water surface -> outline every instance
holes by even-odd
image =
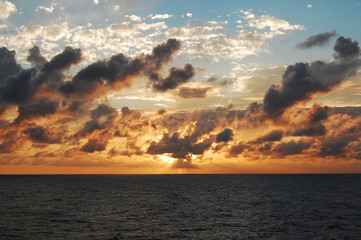
[[[1,208],[0,229],[0,239],[216,239],[361,239],[361,175],[353,174],[335,174],[333,175],[151,175],[135,176],[113,175],[74,175],[0,176],[0,204]]]

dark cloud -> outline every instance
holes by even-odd
[[[233,139],[233,135],[234,135],[232,130],[228,128],[225,129],[216,136],[216,141],[217,143],[222,142],[227,142]]]
[[[80,150],[84,152],[93,153],[97,151],[101,151],[105,150],[107,145],[107,141],[102,140],[98,139],[89,139],[87,143],[86,144],[82,146]]]
[[[84,137],[90,134],[96,130],[99,130],[104,129],[105,125],[104,124],[100,124],[97,120],[90,120],[86,122],[83,128],[74,135],[74,137]]]
[[[147,69],[149,72],[149,76],[152,72],[160,70],[162,66],[166,63],[170,62],[172,59],[172,55],[181,48],[181,42],[176,39],[172,38],[167,40],[167,42],[160,44],[154,48],[151,54],[145,56],[145,61],[147,65]]]
[[[53,89],[64,80],[64,76],[62,72],[68,69],[73,64],[77,64],[81,59],[81,53],[79,49],[74,49],[70,47],[66,47],[64,51],[53,58],[48,63],[45,58],[41,56],[39,48],[35,45],[29,52],[28,60],[34,68],[22,69],[16,62],[14,57],[15,52],[2,48],[2,53],[0,57],[4,63],[2,66],[8,68],[8,70],[0,69],[2,75],[7,77],[2,78],[0,84],[0,102],[4,104],[14,104],[16,105],[28,103],[36,96],[42,84],[47,83],[47,89]]]
[[[264,142],[273,141],[280,141],[282,139],[283,135],[283,131],[281,130],[274,130],[270,132],[263,136],[262,136],[251,142],[254,143],[259,144]]]
[[[166,113],[166,110],[164,109],[159,109],[158,112],[159,115],[162,115]]]
[[[60,143],[61,141],[61,137],[63,137],[59,134],[53,134],[48,131],[48,130],[41,126],[31,126],[24,130],[23,131],[24,134],[28,135],[29,139],[33,141],[34,142],[51,144],[56,143]]]
[[[9,69],[4,69],[0,81],[0,113],[4,119],[0,121],[0,153],[11,153],[25,143],[21,150],[28,149],[30,139],[33,147],[45,147],[49,144],[64,143],[61,150],[56,150],[55,155],[60,153],[67,157],[73,157],[80,152],[90,153],[106,150],[109,141],[111,145],[107,157],[141,155],[145,153],[152,155],[163,154],[176,158],[173,168],[192,168],[196,167],[192,161],[196,155],[198,161],[206,151],[223,152],[228,151],[227,157],[235,157],[240,154],[247,158],[260,159],[257,154],[272,158],[304,153],[315,157],[315,151],[321,156],[341,156],[357,158],[361,155],[359,141],[361,108],[333,108],[315,104],[309,109],[290,109],[290,115],[277,121],[271,121],[265,117],[265,113],[270,117],[277,117],[297,103],[311,99],[314,94],[328,92],[359,69],[360,63],[357,42],[347,39],[342,39],[334,46],[338,57],[332,62],[299,63],[289,66],[285,72],[280,86],[272,86],[265,95],[264,104],[252,103],[244,110],[236,110],[231,107],[220,107],[213,110],[196,110],[189,112],[170,112],[160,109],[157,116],[141,116],[140,111],[123,107],[119,113],[115,108],[105,104],[95,105],[105,91],[118,89],[130,85],[132,77],[139,76],[148,77],[150,86],[157,91],[175,90],[182,97],[205,97],[209,88],[189,88],[181,85],[190,81],[194,75],[195,71],[192,65],[188,64],[183,68],[170,68],[168,76],[161,74],[167,71],[163,67],[172,60],[172,56],[180,47],[180,42],[172,39],[155,47],[151,53],[129,58],[122,54],[115,55],[108,59],[96,62],[84,68],[73,77],[65,71],[82,59],[80,50],[69,47],[48,61],[41,55],[39,48],[35,46],[29,50],[28,60],[33,67],[23,70],[15,61],[15,52],[0,50],[0,60],[7,64]],[[275,130],[260,136],[255,135],[252,141],[242,141],[242,130],[248,135],[252,130],[271,129],[276,127],[283,130]],[[162,134],[160,139],[152,141],[147,138],[143,139],[144,133],[156,135]],[[284,136],[306,137],[296,141],[282,142]],[[18,106],[18,115],[15,122],[10,122],[13,112]],[[121,144],[109,140],[114,138],[120,138]],[[234,145],[228,143],[234,138],[238,142]],[[219,85],[219,80],[215,79],[209,82]],[[37,154],[40,158],[46,154]]]
[[[34,45],[33,48],[29,49],[29,57],[28,55],[27,60],[31,65],[31,66],[35,68],[39,68],[43,66],[47,61],[42,55],[41,56],[40,50],[38,46]]]
[[[130,76],[138,74],[142,70],[144,66],[142,62],[138,59],[133,60],[120,53],[121,54],[114,55],[108,60],[104,60],[96,62],[86,67],[81,70],[75,75],[71,81],[66,82],[59,88],[61,92],[67,95],[72,94],[78,94],[85,95],[94,93],[98,88],[106,86],[112,86],[116,82],[126,82]]]
[[[22,139],[18,137],[18,131],[16,130],[11,130],[2,136],[3,140],[0,145],[0,154],[10,153],[17,150],[18,146],[22,143]]]
[[[62,72],[70,68],[71,65],[78,64],[82,59],[81,49],[75,49],[69,46],[67,46],[62,53],[59,54],[55,56],[48,62],[44,63],[44,65],[42,69],[42,72],[49,73],[51,73],[55,71],[59,71]]]
[[[25,103],[31,100],[35,96],[38,86],[34,84],[34,77],[37,72],[33,69],[26,69],[28,70],[23,70],[13,75],[9,76],[5,78],[0,86],[0,101],[11,104],[20,104]]]
[[[350,107],[335,107],[329,108],[330,115],[333,114],[345,114],[351,116],[353,118],[360,116],[361,116],[361,107],[352,107],[348,106]]]
[[[344,157],[345,151],[346,148],[348,144],[354,141],[358,141],[358,138],[354,136],[344,135],[339,135],[339,136],[328,138],[323,142],[319,155],[323,157],[328,156],[335,156]]]
[[[91,112],[91,117],[93,120],[97,120],[103,116],[108,117],[106,116],[117,114],[116,109],[105,104],[101,104],[96,107],[98,108],[93,109]]]
[[[34,89],[37,90],[37,88],[43,84],[46,84],[46,89],[51,92],[55,92],[59,90],[59,86],[61,86],[64,82],[66,77],[63,72],[68,70],[71,66],[80,63],[82,59],[82,54],[80,49],[75,49],[67,45],[64,50],[64,51],[54,56],[49,62],[45,62],[37,73],[36,77],[33,82]],[[29,58],[33,52],[30,51]]]
[[[141,116],[139,111],[129,109],[126,105],[125,107],[122,107],[121,112],[123,118],[128,117],[126,116],[130,116],[130,117],[135,119],[139,119]]]
[[[320,136],[325,135],[327,131],[326,130],[325,126],[322,124],[316,124],[309,126],[301,127],[292,131],[291,131],[290,135],[293,136]]]
[[[169,72],[169,76],[165,78],[160,77],[159,72],[163,66],[172,60],[172,56],[181,46],[180,42],[175,39],[168,39],[168,41],[157,46],[153,50],[151,54],[141,55],[133,59],[125,56],[124,54],[117,54],[106,60],[96,62],[84,68],[72,77],[64,74],[72,65],[77,64],[82,60],[82,55],[81,50],[67,46],[64,51],[58,54],[48,61],[42,56],[39,47],[35,46],[29,50],[29,55],[27,59],[30,63],[32,67],[28,69],[22,69],[20,65],[16,63],[15,56],[15,51],[10,51],[4,47],[0,49],[0,116],[3,116],[6,111],[12,106],[19,106],[19,115],[16,121],[21,121],[27,117],[25,115],[41,116],[55,112],[49,109],[49,105],[44,106],[46,110],[42,111],[35,107],[37,112],[30,114],[30,111],[34,108],[34,104],[44,104],[46,101],[55,103],[55,100],[46,100],[46,98],[53,99],[57,97],[64,108],[69,101],[70,103],[64,111],[70,113],[85,113],[84,108],[92,107],[88,104],[83,103],[89,100],[86,96],[92,94],[102,94],[108,90],[117,89],[129,86],[131,82],[131,78],[140,74],[147,76],[158,76],[157,82],[151,81],[155,88],[162,91],[174,88],[183,83],[188,81],[194,74],[194,68],[190,65],[186,65],[183,69],[175,68],[171,68]],[[39,103],[39,95],[43,99]],[[29,111],[24,107],[30,106]],[[63,96],[69,98],[64,101]],[[64,94],[59,96],[59,92]]]
[[[83,110],[81,109],[83,108],[81,108],[84,103],[80,101],[73,101],[67,105],[67,111],[71,112],[72,113],[78,112]]]
[[[240,142],[236,145],[232,146],[229,152],[229,157],[234,157],[238,156],[238,155],[243,153],[248,147],[248,145],[243,142]]]
[[[285,110],[299,102],[310,100],[315,93],[326,93],[332,90],[336,86],[349,77],[353,76],[359,68],[361,64],[360,59],[351,59],[351,58],[346,61],[325,63],[320,61],[318,61],[311,63],[298,63],[288,66],[282,78],[282,85],[278,86],[273,85],[269,88],[264,97],[264,102],[263,109],[269,117],[276,117],[282,115]],[[343,47],[338,54],[343,56],[351,56],[351,54],[347,52],[347,47]],[[336,43],[334,48],[338,49],[339,41],[343,41],[341,36]],[[358,47],[356,42],[352,42],[348,40],[352,43],[350,48]]]
[[[202,119],[202,118],[198,121],[197,122],[195,128],[191,136],[192,139],[196,139],[202,136],[211,132],[217,125],[216,121],[211,118],[209,120],[207,119]],[[204,116],[208,114],[204,113],[201,115]]]
[[[84,137],[89,135],[95,131],[96,130],[108,129],[113,127],[113,121],[118,115],[116,109],[105,104],[99,104],[95,109],[91,110],[90,114],[91,120],[87,121],[82,129],[75,134],[74,137]],[[124,112],[124,108],[122,108],[122,113]],[[105,117],[105,119],[101,119],[101,117]]]
[[[27,104],[21,105],[18,108],[18,116],[15,120],[16,123],[20,123],[21,121],[28,120],[39,117],[44,117],[48,115],[55,114],[59,106],[59,102],[57,101],[52,101],[45,98],[39,98],[41,99],[36,99],[31,102]]]
[[[272,144],[273,143],[269,142],[267,143],[266,143],[262,145],[258,148],[258,151],[263,152],[263,154],[269,154],[272,148]]]
[[[244,114],[245,114],[246,117],[251,117],[251,115],[256,115],[262,111],[263,105],[259,103],[255,102],[251,103],[250,103],[245,110]]]
[[[144,74],[150,78],[151,83],[156,90],[163,91],[174,88],[183,82],[187,82],[194,74],[194,68],[189,64],[184,67],[184,69],[172,68],[169,71],[169,76],[165,78],[160,77],[159,72],[163,65],[171,61],[174,53],[180,49],[181,45],[179,41],[175,39],[167,39],[169,40],[165,43],[160,44],[154,48],[151,54],[138,56],[133,59],[128,57],[121,53],[114,55],[109,59],[100,61],[93,63],[79,71],[72,79],[73,80],[63,83],[59,88],[59,90],[66,95],[87,95],[92,94],[98,91],[103,92],[107,88],[111,89],[129,86],[133,77]]]
[[[274,149],[275,152],[278,153],[283,156],[291,155],[300,154],[305,150],[309,149],[310,148],[312,144],[309,142],[308,142],[301,140],[297,142],[293,140],[289,142],[284,142],[277,145]]]
[[[189,82],[194,75],[195,74],[195,70],[192,65],[188,64],[186,64],[183,69],[177,68],[174,67],[169,70],[169,75],[165,78],[161,78],[158,74],[154,73],[150,76],[150,80],[152,84],[152,86],[154,90],[163,92],[165,91],[174,89],[180,85]]]
[[[342,36],[340,36],[336,41],[335,45],[334,46],[334,50],[336,53],[335,57],[339,58],[340,59],[350,59],[361,56],[360,55],[360,49],[357,41],[352,41],[352,39],[350,38],[345,38]]]
[[[236,120],[236,119],[239,120],[243,118],[244,118],[245,114],[245,111],[243,110],[231,110],[227,112],[225,117],[228,122],[232,122]]]
[[[231,78],[223,78],[221,79],[217,77],[213,76],[209,77],[206,81],[206,82],[214,84],[214,85],[225,86],[233,84],[236,80],[237,79]]]
[[[320,47],[326,45],[330,41],[332,37],[334,37],[338,35],[335,31],[331,31],[333,32],[328,32],[322,33],[315,35],[311,36],[308,38],[303,42],[298,44],[297,47],[297,48],[302,49],[306,49],[314,47]]]
[[[330,109],[326,106],[322,107],[320,104],[314,103],[311,108],[308,112],[308,118],[309,122],[313,123],[318,122],[322,120],[323,120],[327,119],[328,115],[328,109]]]
[[[8,76],[13,75],[21,71],[22,69],[20,65],[18,64],[17,63],[15,57],[15,51],[9,51],[6,47],[2,47],[1,49],[0,47],[0,83]]]
[[[210,148],[212,143],[211,139],[205,139],[203,142],[197,143],[195,138],[188,136],[181,138],[179,132],[174,132],[171,136],[168,134],[164,134],[162,139],[158,142],[152,142],[148,148],[147,151],[148,154],[156,155],[158,154],[171,153],[173,158],[179,158],[186,159],[191,154],[199,155],[204,153],[204,151]]]
[[[207,91],[211,90],[210,89],[209,87],[203,88],[196,88],[182,87],[179,89],[178,96],[179,96],[183,98],[205,98],[207,95]]]
[[[98,106],[90,111],[91,120],[86,121],[83,127],[78,131],[72,135],[72,139],[75,140],[82,138],[89,137],[93,139],[99,138],[102,139],[103,146],[106,145],[108,140],[114,137],[120,136],[121,134],[115,124],[115,121],[119,115],[115,108],[109,106],[105,104],[99,104]],[[93,146],[94,142],[90,142],[84,149],[91,149],[87,147]]]

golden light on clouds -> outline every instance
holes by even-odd
[[[0,173],[110,173],[114,174],[207,173],[244,173],[345,172],[360,171],[361,149],[360,71],[361,63],[359,43],[334,30],[306,36],[307,27],[302,23],[293,22],[262,11],[239,9],[231,14],[219,15],[210,19],[197,19],[195,13],[148,13],[140,16],[134,13],[111,14],[122,10],[121,6],[110,6],[107,20],[102,24],[92,22],[75,24],[63,15],[47,25],[37,21],[45,14],[58,14],[66,8],[61,3],[35,7],[34,21],[11,29],[10,21],[18,16],[19,8],[5,0],[7,10],[3,13],[0,38],[5,45],[0,50]],[[291,35],[297,33],[304,37],[290,45]],[[89,11],[103,7],[99,0],[89,6]],[[137,4],[130,4],[133,12]],[[320,50],[308,52],[310,48]]]

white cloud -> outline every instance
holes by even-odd
[[[0,1],[0,19],[7,19],[9,16],[17,11],[16,6],[12,3],[8,1]]]
[[[264,40],[262,39],[248,38],[242,35],[231,37],[223,32],[223,26],[215,25],[209,26],[197,26],[193,27],[189,26],[183,27],[176,27],[169,29],[166,33],[168,37],[174,37],[182,40],[183,47],[180,51],[182,53],[190,55],[194,59],[209,62],[215,61],[216,62],[221,59],[236,60],[240,60],[246,57],[246,56],[256,54],[264,50]]]
[[[105,30],[103,29],[101,30],[93,29],[89,26],[78,26],[75,28],[71,29],[71,41],[79,47],[84,48],[84,50],[86,50],[93,47],[97,47],[102,45],[103,41],[102,39],[106,37],[106,36],[110,34]]]
[[[166,19],[174,17],[172,16],[174,15],[166,14],[158,14],[154,15],[150,14],[151,15],[147,16],[154,20],[155,19]]]
[[[39,25],[14,29],[15,33],[3,34],[0,39],[8,48],[17,49],[17,55],[21,61],[25,60],[29,49],[35,44],[39,46],[46,56],[54,56],[54,51],[59,52],[67,45],[83,49],[87,56],[82,64],[86,64],[95,59],[107,58],[113,54],[121,52],[129,56],[136,56],[142,53],[149,53],[155,45],[169,38],[176,38],[180,40],[183,46],[177,54],[191,60],[199,60],[208,63],[214,63],[220,61],[238,62],[248,56],[268,52],[268,40],[287,31],[302,29],[297,25],[292,25],[286,21],[267,15],[256,16],[237,21],[239,27],[236,33],[229,34],[226,28],[227,21],[215,21],[203,22],[190,19],[184,26],[172,27],[161,21],[153,22],[149,19],[134,15],[125,15],[124,19],[128,21],[95,27],[91,24],[72,27],[66,22],[49,25]],[[171,14],[147,16],[151,18],[156,19],[173,17]],[[245,27],[251,25],[251,29]]]
[[[93,4],[96,5],[100,4],[99,3],[99,0],[93,0]]]
[[[279,35],[284,33],[280,31],[299,30],[304,30],[304,26],[300,25],[292,25],[288,22],[284,20],[268,15],[255,16],[251,18],[248,18],[246,14],[246,19],[248,19],[248,23],[250,27],[257,29],[264,29],[269,27],[270,31],[274,32]]]
[[[0,24],[0,30],[3,30],[8,28],[9,27],[5,24]]]
[[[312,8],[312,6],[313,5],[309,4],[308,3],[307,8]]]
[[[125,23],[111,24],[109,27],[110,30],[115,34],[120,37],[123,37],[131,35],[137,35],[138,33],[138,32],[134,25],[129,22],[123,22]]]
[[[69,34],[69,28],[67,23],[63,23],[59,25],[56,24],[44,27],[43,36],[44,39],[53,41],[57,41],[63,38],[64,36],[65,38],[68,32]]]
[[[18,34],[18,36],[24,37],[29,39],[30,40],[37,38],[42,32],[44,28],[43,26],[39,25],[33,25],[35,26],[28,27],[22,26],[20,27],[21,31]]]
[[[192,18],[192,13],[187,13],[186,16],[190,18]]]
[[[120,8],[120,6],[118,5],[114,5],[113,8],[114,11],[118,11]]]
[[[244,11],[246,12],[243,12],[245,16],[244,18],[247,19],[251,19],[255,18],[255,14],[254,14],[249,11]]]
[[[134,15],[125,15],[124,18],[128,19],[135,22],[140,22],[142,18],[138,16],[133,14]]]
[[[42,10],[46,12],[51,13],[54,11],[54,6],[57,5],[53,3],[50,7],[41,6],[37,7],[36,11],[34,12],[40,12],[38,11]]]
[[[30,27],[22,26],[20,28],[16,29],[16,33],[3,35],[2,41],[6,42],[5,46],[12,49],[16,49],[17,58],[24,63],[29,49],[34,45],[38,45],[46,54],[44,55],[53,56],[54,54],[54,50],[58,51],[66,45],[60,44],[66,41],[71,36],[69,28],[67,23],[63,23],[61,24],[57,24],[46,26],[39,25],[35,25]]]
[[[218,22],[213,20],[212,21],[208,21],[208,24],[215,26],[218,25]]]

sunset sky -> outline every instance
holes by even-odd
[[[9,1],[0,0],[0,144],[0,174],[156,174],[189,173],[330,173],[361,172],[361,53],[359,45],[361,38],[361,1],[284,1],[252,0],[232,1],[228,0],[218,1],[164,0],[154,1],[131,0]]]

